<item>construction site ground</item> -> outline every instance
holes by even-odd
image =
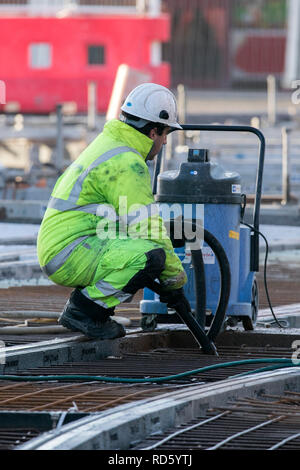
[[[277,318],[282,321],[285,328],[279,328],[273,320],[266,294],[264,274],[265,245],[260,241],[260,270],[257,274],[259,293],[259,312],[257,324],[254,331],[245,331],[241,324],[226,328],[216,340],[219,357],[204,355],[184,324],[159,324],[154,332],[141,332],[139,304],[144,292],[139,291],[130,303],[124,303],[117,307],[115,315],[130,321],[125,338],[112,341],[96,341],[73,332],[54,330],[58,327],[56,319],[34,318],[30,312],[61,312],[72,289],[54,285],[41,275],[36,256],[36,237],[39,225],[13,224],[1,224],[2,248],[0,252],[0,313],[0,328],[18,326],[19,331],[7,334],[2,329],[0,338],[7,351],[0,364],[1,373],[37,376],[56,374],[94,376],[99,375],[128,378],[161,377],[220,363],[247,359],[292,357],[294,340],[299,341],[300,313],[300,228],[296,226],[261,225],[261,229],[269,241],[269,251],[266,278],[270,299]],[[167,393],[175,393],[188,387],[205,387],[205,383],[212,386],[219,381],[225,384],[233,375],[254,370],[259,366],[252,364],[199,374],[164,384],[155,383],[145,384],[78,383],[74,381],[37,383],[0,381],[0,412],[3,429],[0,428],[0,449],[17,449],[24,444],[29,450],[34,439],[43,439],[63,418],[65,427],[77,425],[71,420],[92,419],[98,416],[110,422],[110,413],[124,407],[123,421],[136,412],[142,403],[153,404]],[[93,443],[81,444],[82,448],[125,448],[120,427],[116,426],[109,436],[119,436],[120,441],[105,443],[100,438]],[[4,312],[22,312],[25,318],[5,318]],[[61,445],[66,449],[71,449],[74,443],[72,439]],[[234,393],[237,400],[242,392],[237,388]],[[205,416],[209,416],[203,405],[199,405]],[[182,422],[191,422],[191,416],[187,415]],[[218,405],[223,401],[220,394]],[[128,434],[133,428],[128,425]],[[143,438],[136,436],[137,441]]]

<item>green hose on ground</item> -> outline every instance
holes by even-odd
[[[155,383],[175,380],[192,375],[198,374],[217,369],[242,365],[262,363],[267,363],[276,364],[276,366],[258,369],[234,376],[235,377],[247,374],[252,374],[264,371],[288,367],[298,367],[300,364],[294,364],[290,359],[284,358],[261,358],[259,359],[250,359],[216,364],[177,374],[163,377],[143,378],[126,378],[102,376],[76,375],[50,375],[44,376],[0,375],[0,380],[23,381],[76,381],[74,380],[85,381],[113,382],[122,383]]]

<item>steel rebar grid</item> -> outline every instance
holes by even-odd
[[[39,430],[33,428],[23,427],[25,428],[11,429],[0,428],[0,450],[8,450],[12,449],[18,445],[22,444],[27,441],[32,439],[40,434]]]
[[[173,429],[165,433],[158,439],[157,435],[150,436],[145,442],[138,445],[134,449],[150,450],[155,448],[161,450],[187,449],[218,450],[269,450],[286,449],[291,450],[300,448],[300,394],[296,392],[287,392],[285,396],[264,395],[262,399],[255,399],[245,398],[239,400],[228,407],[219,407],[209,412],[210,417],[195,419],[176,430]],[[295,405],[295,396],[299,399]]]

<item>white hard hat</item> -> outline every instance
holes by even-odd
[[[143,127],[148,122],[158,122],[166,125],[172,128],[183,129],[177,122],[177,106],[175,97],[172,92],[163,86],[152,83],[145,83],[138,86],[130,92],[120,110],[139,118],[141,120],[129,122],[138,127]]]

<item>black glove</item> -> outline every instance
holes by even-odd
[[[189,312],[191,311],[191,308],[189,303],[184,294],[183,288],[179,288],[181,289],[178,289],[166,291],[160,294],[160,300],[162,303],[166,303],[169,308],[172,308],[175,309],[179,314],[181,309],[184,309]]]

